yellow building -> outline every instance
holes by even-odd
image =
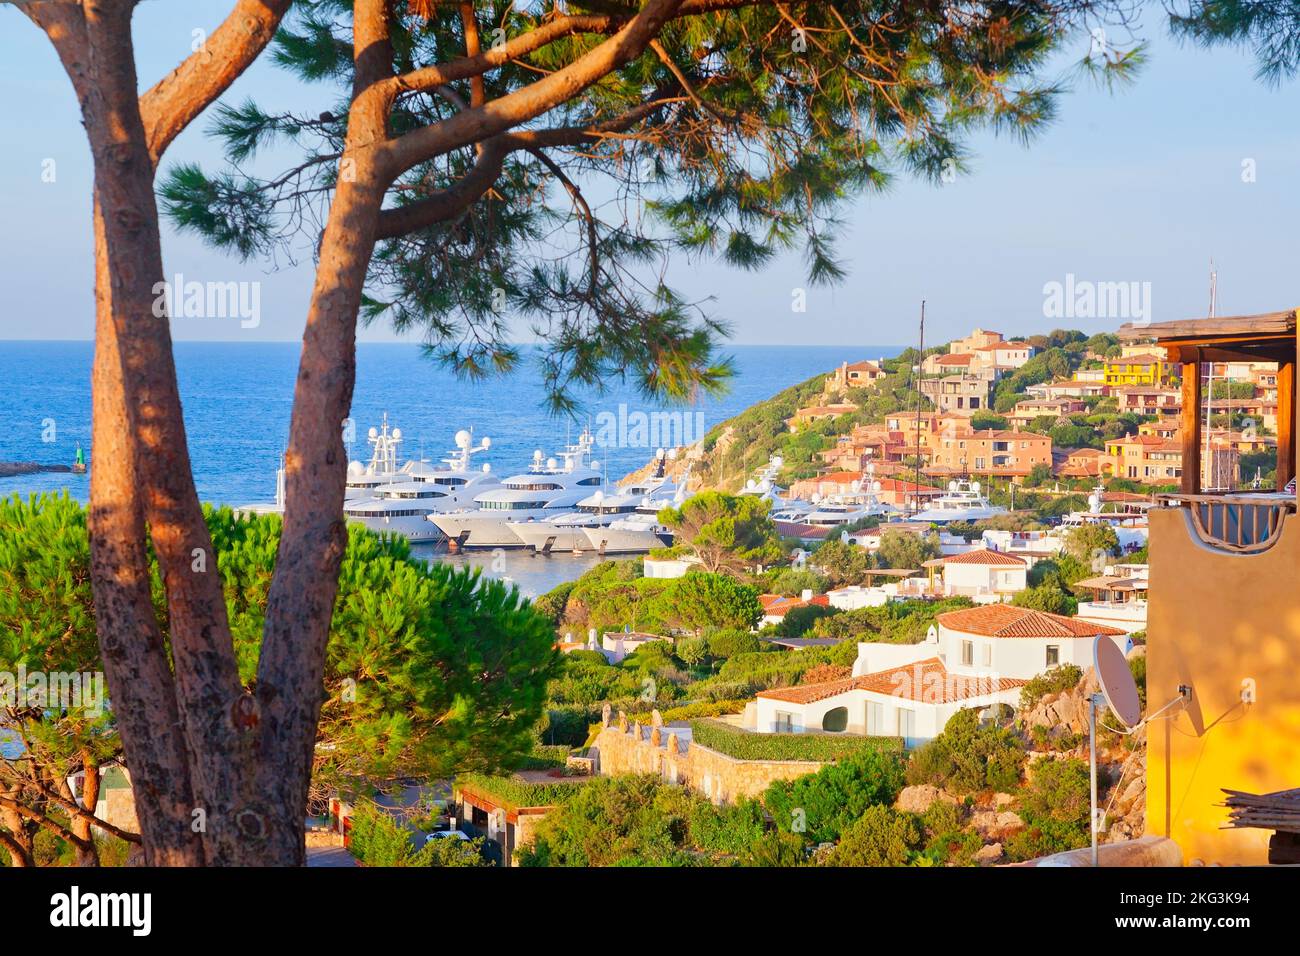
[[[1181,371],[1184,391],[1180,435],[1183,457],[1180,494],[1164,496],[1151,512],[1146,694],[1148,715],[1169,707],[1147,725],[1147,834],[1173,838],[1188,864],[1262,864],[1269,861],[1273,830],[1231,827],[1224,789],[1262,794],[1300,787],[1300,557],[1300,532],[1293,481],[1296,470],[1296,310],[1266,315],[1173,322],[1120,330],[1121,339],[1153,336]],[[1210,493],[1202,476],[1203,430],[1201,375],[1203,362],[1224,361],[1279,361],[1278,491]]]
[[[1162,385],[1169,381],[1171,369],[1163,358],[1155,354],[1130,355],[1106,360],[1104,367],[1104,384],[1114,387],[1123,386],[1144,386],[1153,387]]]

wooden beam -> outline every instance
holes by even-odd
[[[1253,344],[1249,347],[1236,348],[1213,345],[1204,346],[1184,343],[1170,343],[1165,346],[1165,351],[1171,362],[1182,362],[1184,355],[1199,349],[1200,360],[1206,362],[1282,362],[1295,356],[1295,342],[1284,340],[1269,340],[1266,344]]]
[[[1182,413],[1180,434],[1182,444],[1181,489],[1184,494],[1195,494],[1200,491],[1201,471],[1201,422],[1200,413],[1201,383],[1199,350],[1192,350],[1190,354],[1184,350],[1181,369]]]
[[[1277,386],[1278,401],[1277,418],[1277,490],[1281,491],[1296,474],[1296,363],[1294,359],[1279,363]]]

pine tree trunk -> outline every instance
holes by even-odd
[[[265,864],[295,865],[305,862],[304,823],[316,731],[323,695],[325,653],[347,534],[343,513],[346,478],[346,452],[340,431],[350,409],[355,378],[355,325],[384,190],[368,169],[358,168],[358,181],[339,183],[323,238],[315,288],[307,322],[295,391],[286,466],[284,523],[267,608],[265,630],[257,677],[257,696],[261,727],[261,790],[283,815],[272,819]]]

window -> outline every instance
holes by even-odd
[[[982,646],[982,665],[986,667],[992,667],[992,643],[987,643]]]
[[[967,666],[973,665],[974,655],[974,646],[972,641],[966,640],[961,641],[961,661],[962,665]]]
[[[1046,667],[1052,667],[1060,663],[1059,645],[1048,645],[1046,648]]]
[[[825,714],[822,721],[822,730],[826,732],[837,733],[843,732],[847,729],[848,717],[847,707],[840,706],[832,709]]]
[[[898,736],[902,737],[906,740],[911,739],[915,737],[915,711],[905,708],[897,707],[898,731]]]
[[[783,732],[788,733],[793,732],[793,714],[786,712],[777,712],[775,715],[775,724],[774,728],[776,732]]]
[[[875,736],[884,735],[884,705],[879,702],[868,701],[866,707],[866,731],[868,735]]]

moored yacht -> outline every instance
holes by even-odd
[[[595,441],[588,430],[584,430],[578,441],[563,452],[559,462],[554,458],[544,459],[540,449],[534,453],[533,462],[528,472],[507,477],[499,487],[474,497],[472,506],[429,515],[428,519],[456,546],[470,548],[523,547],[525,543],[512,529],[511,524],[530,518],[543,519],[571,512],[602,483],[597,462],[587,460]]]
[[[677,486],[660,475],[631,485],[607,490],[603,488],[578,502],[574,511],[544,519],[525,521],[509,521],[510,528],[524,543],[540,552],[555,550],[588,551],[601,549],[601,531],[613,522],[632,517],[641,509],[653,506],[654,512],[670,502]]]
[[[949,482],[947,494],[933,498],[926,509],[910,516],[908,520],[941,524],[951,522],[971,522],[983,520],[1008,512],[1007,508],[991,504],[986,496],[981,493],[980,483],[963,480]]]
[[[485,437],[476,447],[470,430],[460,430],[455,437],[456,447],[443,462],[443,467],[430,467],[427,462],[411,462],[397,473],[401,479],[377,486],[372,497],[345,499],[344,512],[347,521],[359,523],[377,533],[399,533],[414,542],[442,540],[443,533],[427,519],[434,513],[470,506],[475,496],[503,485],[486,462],[479,471],[470,470],[472,456],[491,448],[490,439]]]
[[[637,489],[646,491],[630,514],[615,518],[607,523],[585,527],[584,532],[590,549],[604,554],[641,553],[670,545],[674,539],[673,531],[659,521],[658,512],[666,507],[679,507],[688,495],[689,467],[679,482],[664,481],[655,487]]]

